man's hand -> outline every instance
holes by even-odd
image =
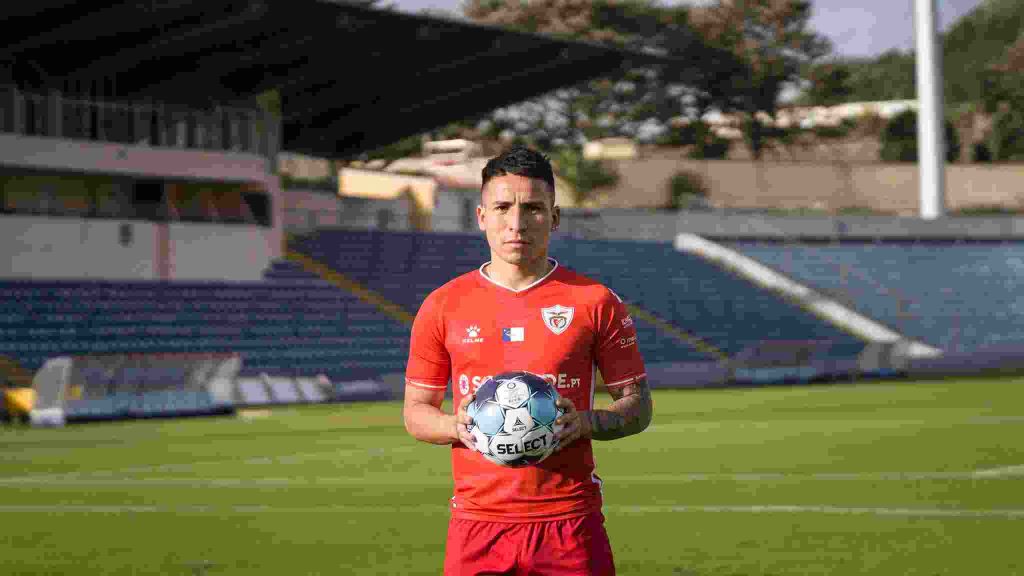
[[[607,409],[590,411],[587,415],[590,426],[589,437],[595,440],[613,440],[642,432],[650,424],[653,414],[653,404],[649,386],[645,377],[640,377],[633,383],[608,390],[614,401]]]
[[[477,451],[475,445],[475,440],[468,430],[468,425],[472,424],[473,420],[468,414],[468,405],[475,399],[475,394],[471,393],[463,397],[456,411],[454,420],[455,436],[464,445],[472,451]]]
[[[565,397],[561,397],[557,400],[556,405],[563,410],[564,414],[556,419],[555,423],[563,427],[556,435],[557,444],[554,452],[558,452],[572,443],[580,437],[588,438],[590,435],[590,425],[589,418],[583,413],[577,411],[572,401]]]
[[[640,378],[636,381],[623,387],[608,389],[614,401],[607,409],[578,412],[573,404],[569,399],[562,397],[556,403],[565,413],[555,422],[564,426],[556,436],[559,442],[555,451],[560,451],[580,437],[595,440],[613,440],[642,432],[650,424],[653,414],[653,403],[646,378]]]

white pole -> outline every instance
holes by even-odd
[[[918,138],[920,201],[920,218],[929,220],[941,217],[944,212],[945,182],[945,158],[943,92],[941,53],[938,48],[938,30],[936,0],[915,0],[916,50],[916,82],[918,101]]]

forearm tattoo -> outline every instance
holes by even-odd
[[[591,430],[591,435],[594,440],[611,440],[621,438],[641,432],[649,425],[653,414],[653,406],[649,387],[645,378],[633,383],[619,389],[611,391],[614,401],[606,410],[592,410],[589,415]]]

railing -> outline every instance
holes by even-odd
[[[0,91],[0,132],[34,136],[108,142],[143,146],[240,152],[272,157],[276,154],[279,134],[279,121],[264,111],[219,106],[204,111],[157,103],[137,103],[129,104],[76,99],[67,97],[57,90],[44,95],[24,92],[13,86],[1,86]]]

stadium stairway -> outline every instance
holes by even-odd
[[[841,330],[785,300],[692,255],[678,252],[668,243],[582,240],[558,236],[551,241],[551,255],[567,266],[608,285],[631,305],[647,362],[720,362],[766,342],[815,341],[825,357],[856,357],[866,342]],[[334,270],[413,313],[429,293],[458,274],[473,270],[490,258],[485,240],[480,235],[326,229],[295,239],[292,249]]]

